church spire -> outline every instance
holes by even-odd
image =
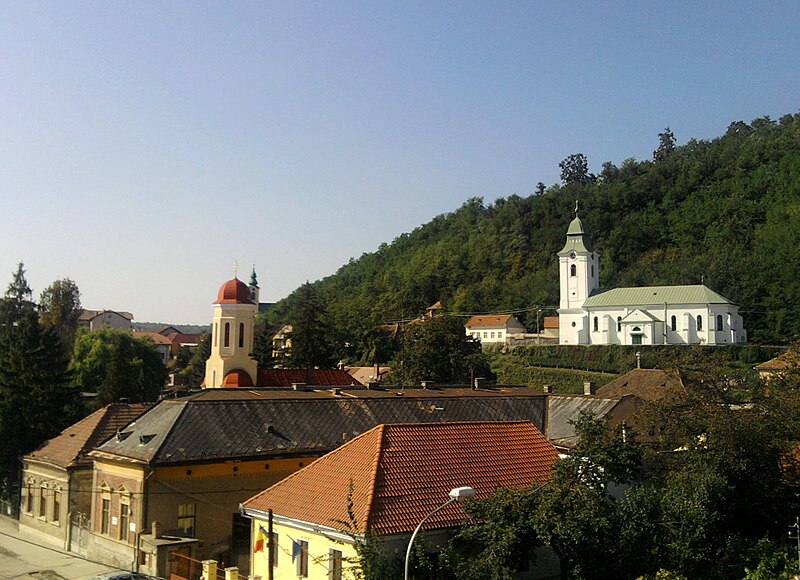
[[[255,265],[253,265],[253,267],[250,281],[249,286],[252,288],[259,288],[257,277],[255,269]]]

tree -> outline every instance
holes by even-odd
[[[83,330],[79,332],[76,338],[70,366],[74,373],[74,384],[82,391],[97,393],[96,405],[101,406],[124,399],[130,402],[156,401],[166,381],[166,369],[159,354],[149,339],[136,340],[130,332],[107,328],[102,328],[96,331]]]
[[[12,281],[0,305],[0,442],[0,471],[3,477],[15,476],[19,456],[31,451],[75,420],[80,409],[79,392],[70,388],[66,354],[56,332],[41,326],[31,290],[25,278],[24,264],[20,263]]]
[[[674,135],[668,126],[663,132],[658,134],[659,140],[659,145],[652,155],[655,162],[664,161],[670,157],[676,149],[676,143]]]
[[[588,172],[588,161],[585,155],[580,153],[570,155],[559,163],[561,180],[565,185],[574,184],[588,184],[594,181],[595,177]]]
[[[470,383],[473,377],[492,378],[487,356],[482,351],[480,342],[466,335],[463,323],[459,318],[447,316],[439,316],[407,325],[403,331],[398,363],[394,365],[389,381],[398,384],[418,384],[425,379],[439,383]]]
[[[197,345],[186,367],[180,372],[183,377],[185,385],[191,388],[199,388],[205,376],[205,370],[206,364],[211,352],[211,334],[205,333],[199,337]]]
[[[334,364],[333,347],[330,337],[331,333],[330,328],[325,318],[326,308],[314,285],[307,282],[296,291],[289,319],[292,326],[292,343],[290,356],[292,365],[297,368],[330,367]]]
[[[78,325],[78,320],[82,311],[79,288],[71,279],[65,278],[54,282],[41,293],[39,305],[41,323],[46,327],[55,329],[59,335],[68,353],[71,351]]]
[[[546,189],[544,183],[540,181],[536,185],[534,192],[535,195],[542,195],[544,194]]]

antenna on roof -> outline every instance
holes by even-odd
[[[704,275],[701,274],[701,284],[704,284]]]
[[[576,199],[575,202],[575,215],[577,218],[578,212],[578,199]]]
[[[234,278],[237,278],[238,280],[238,261],[236,260],[234,260]]]

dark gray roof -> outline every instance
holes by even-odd
[[[377,398],[360,398],[340,397],[295,399],[257,398],[242,392],[242,398],[213,398],[193,397],[181,400],[163,401],[128,427],[122,437],[114,437],[98,448],[95,454],[142,461],[152,466],[213,461],[221,459],[249,459],[324,453],[334,449],[355,436],[381,423],[399,423],[527,420],[543,431],[546,398],[540,394],[524,396],[472,391],[469,395],[449,396],[441,391],[430,391],[428,396],[418,391],[413,397]]]
[[[579,418],[581,411],[589,412],[598,418],[604,418],[619,402],[619,398],[604,398],[596,396],[566,395],[548,395],[547,424],[546,435],[551,442],[558,447],[573,447],[578,441],[573,422]]]

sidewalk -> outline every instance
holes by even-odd
[[[114,568],[85,560],[76,555],[53,548],[39,545],[18,530],[18,523],[15,519],[0,515],[0,580],[18,579],[29,580],[88,580],[95,574],[113,570]]]

